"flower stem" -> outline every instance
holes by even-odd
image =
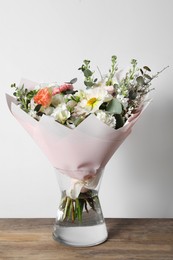
[[[62,213],[62,218],[61,216],[60,221],[70,221],[73,223],[77,221],[82,222],[84,212],[88,214],[89,214],[90,210],[97,211],[97,208],[99,204],[99,200],[96,191],[90,190],[86,191],[88,192],[78,194],[80,195],[77,197],[79,198],[73,199],[65,195],[65,192],[63,192],[63,196],[60,204],[59,209]]]

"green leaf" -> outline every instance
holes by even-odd
[[[85,60],[83,61],[86,66],[88,66],[90,62],[90,60]]]
[[[93,73],[88,69],[87,68],[84,72],[84,76],[87,78],[91,76],[92,76]]]
[[[137,83],[140,85],[141,85],[145,84],[144,80],[142,76],[138,76],[136,79]]]
[[[129,93],[129,99],[134,100],[136,99],[137,94],[134,90],[130,90]]]
[[[121,114],[122,112],[122,105],[117,98],[113,98],[109,103],[106,109],[108,112],[115,114]]]
[[[39,111],[42,105],[40,104],[36,105],[37,106],[33,109],[37,112],[39,112]]]
[[[115,115],[116,121],[116,129],[118,129],[124,125],[124,121],[122,115],[118,114]]]
[[[144,77],[150,80],[152,80],[152,77],[150,75],[146,74],[144,74]]]
[[[77,79],[78,78],[73,78],[70,82],[70,84],[72,84],[76,83]]]
[[[151,70],[148,66],[144,66],[143,68],[148,71],[150,72]]]
[[[140,69],[141,74],[143,75],[144,74],[142,69]]]
[[[84,83],[87,87],[91,87],[95,84],[92,82],[84,81]]]
[[[113,86],[115,89],[118,88],[119,85],[116,83],[115,82]]]

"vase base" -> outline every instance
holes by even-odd
[[[68,227],[55,224],[54,227],[53,237],[55,241],[57,241],[66,245],[78,247],[88,247],[100,244],[107,240],[108,235],[106,226],[104,222],[102,223],[97,225],[91,226]]]

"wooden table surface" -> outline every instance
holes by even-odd
[[[109,236],[107,241],[99,245],[85,248],[73,247],[63,245],[57,242],[52,239],[52,232],[54,221],[54,219],[0,219],[0,260],[6,260],[4,259],[14,260],[28,259],[37,260],[49,260],[56,259],[60,260],[87,259],[93,260],[91,259],[107,260],[111,259],[118,260],[173,260],[173,219],[106,219]]]

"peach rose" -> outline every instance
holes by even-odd
[[[52,96],[50,91],[48,87],[46,87],[44,88],[39,90],[37,94],[34,97],[34,101],[35,103],[40,104],[45,108],[49,106],[50,105]]]

